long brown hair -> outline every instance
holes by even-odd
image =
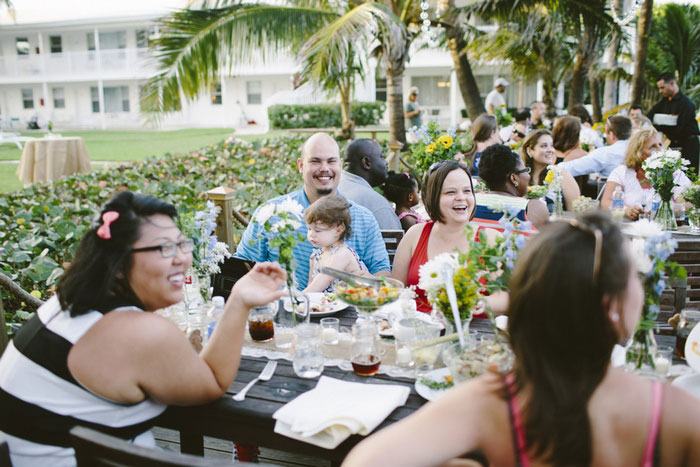
[[[530,185],[540,185],[542,184],[547,171],[543,170],[540,174],[539,179],[535,181],[534,172],[534,158],[528,154],[528,150],[534,148],[537,144],[540,138],[545,135],[551,136],[551,133],[545,129],[539,129],[531,132],[523,141],[521,147],[521,156],[525,165],[531,169],[532,176],[530,181]]]
[[[553,144],[555,149],[561,152],[565,152],[573,148],[578,144],[581,128],[581,123],[579,118],[574,116],[562,116],[556,120],[552,132]]]
[[[589,399],[602,380],[608,368],[611,351],[617,340],[615,328],[608,318],[608,309],[604,304],[604,297],[624,297],[631,265],[621,232],[606,214],[597,212],[581,217],[577,227],[567,222],[557,222],[547,226],[523,248],[511,278],[509,302],[509,325],[510,341],[516,357],[515,386],[519,394],[526,387],[530,396],[525,400],[523,412],[527,446],[531,457],[553,465],[590,465],[592,458],[592,433],[587,408]],[[600,231],[601,249],[597,275],[595,271],[596,230]]]
[[[477,143],[487,141],[498,127],[497,121],[495,116],[483,113],[475,119],[470,128],[470,133],[472,137],[473,143],[472,147],[465,156],[465,160],[470,170],[471,171],[477,152]]]
[[[473,181],[470,173],[467,167],[458,161],[448,159],[434,163],[429,169],[425,176],[422,184],[421,195],[426,210],[430,218],[435,222],[439,222],[444,223],[444,218],[440,210],[440,199],[444,182],[449,173],[455,170],[464,170],[468,176],[473,196],[474,192]],[[474,218],[476,210],[476,202],[474,198],[474,206],[469,220]]]

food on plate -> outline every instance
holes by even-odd
[[[700,344],[696,341],[691,343],[691,351],[697,355],[700,356]]]
[[[446,348],[443,354],[443,359],[449,369],[451,374],[455,381],[459,382],[467,380],[485,373],[491,371],[503,372],[511,369],[513,362],[513,354],[509,347],[506,343],[495,340],[487,340],[480,343],[475,347],[462,351],[456,343]]]
[[[392,325],[390,321],[386,319],[381,319],[378,324],[379,330],[381,332],[390,330],[392,327]]]
[[[446,375],[441,381],[436,381],[430,378],[422,377],[419,380],[420,383],[426,386],[431,389],[436,390],[448,389],[454,385],[453,379],[450,375]]]
[[[398,281],[383,278],[381,286],[375,288],[369,285],[351,286],[344,282],[339,282],[335,287],[336,295],[343,301],[354,306],[367,307],[378,307],[396,300],[399,298],[400,287],[397,287]]]
[[[320,301],[315,301],[311,302],[309,307],[311,313],[323,313],[331,311],[338,307],[339,304],[336,302],[336,298],[335,294],[325,293],[321,296]],[[305,303],[300,303],[296,305],[296,309],[298,313],[305,313]]]

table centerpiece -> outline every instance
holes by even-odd
[[[472,148],[473,143],[469,134],[456,135],[456,128],[451,127],[446,132],[442,132],[437,123],[431,121],[426,125],[419,127],[411,127],[408,131],[418,141],[410,146],[410,157],[414,164],[414,166],[419,172],[423,173],[427,172],[432,164],[444,160],[455,159],[458,154],[464,154]]]
[[[658,209],[654,220],[662,226],[663,230],[673,231],[677,230],[677,225],[674,213],[671,204],[671,200],[674,194],[673,191],[675,187],[679,186],[678,180],[681,175],[686,172],[689,161],[683,159],[679,151],[670,149],[666,149],[654,153],[648,158],[642,162],[642,168],[653,189],[661,198],[661,203]]]

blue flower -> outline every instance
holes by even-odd
[[[649,305],[648,318],[653,320],[657,318],[660,310],[659,306],[655,304],[651,304],[653,305]]]
[[[455,126],[451,126],[447,129],[447,133],[450,137],[455,138],[456,136],[456,128]]]
[[[523,248],[527,241],[524,235],[518,235],[516,236],[515,245],[518,249]]]
[[[509,260],[507,260],[506,263],[506,268],[509,268],[507,269],[512,270],[514,267],[514,265],[513,261]]]
[[[519,230],[523,230],[523,231],[532,229],[532,223],[529,221],[524,221],[526,222],[521,222],[518,227]]]
[[[663,291],[664,291],[666,287],[666,283],[663,279],[659,279],[659,280],[656,284],[655,283],[653,288],[656,295],[661,295]]]
[[[516,257],[517,256],[514,250],[510,249],[507,249],[504,253],[504,257],[508,259],[509,260],[514,260]]]

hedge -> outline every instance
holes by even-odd
[[[271,128],[278,129],[341,127],[342,123],[340,105],[334,104],[289,105],[279,104],[268,107],[268,115]],[[385,102],[354,102],[351,104],[352,110],[352,116],[356,126],[378,125],[384,112]]]

